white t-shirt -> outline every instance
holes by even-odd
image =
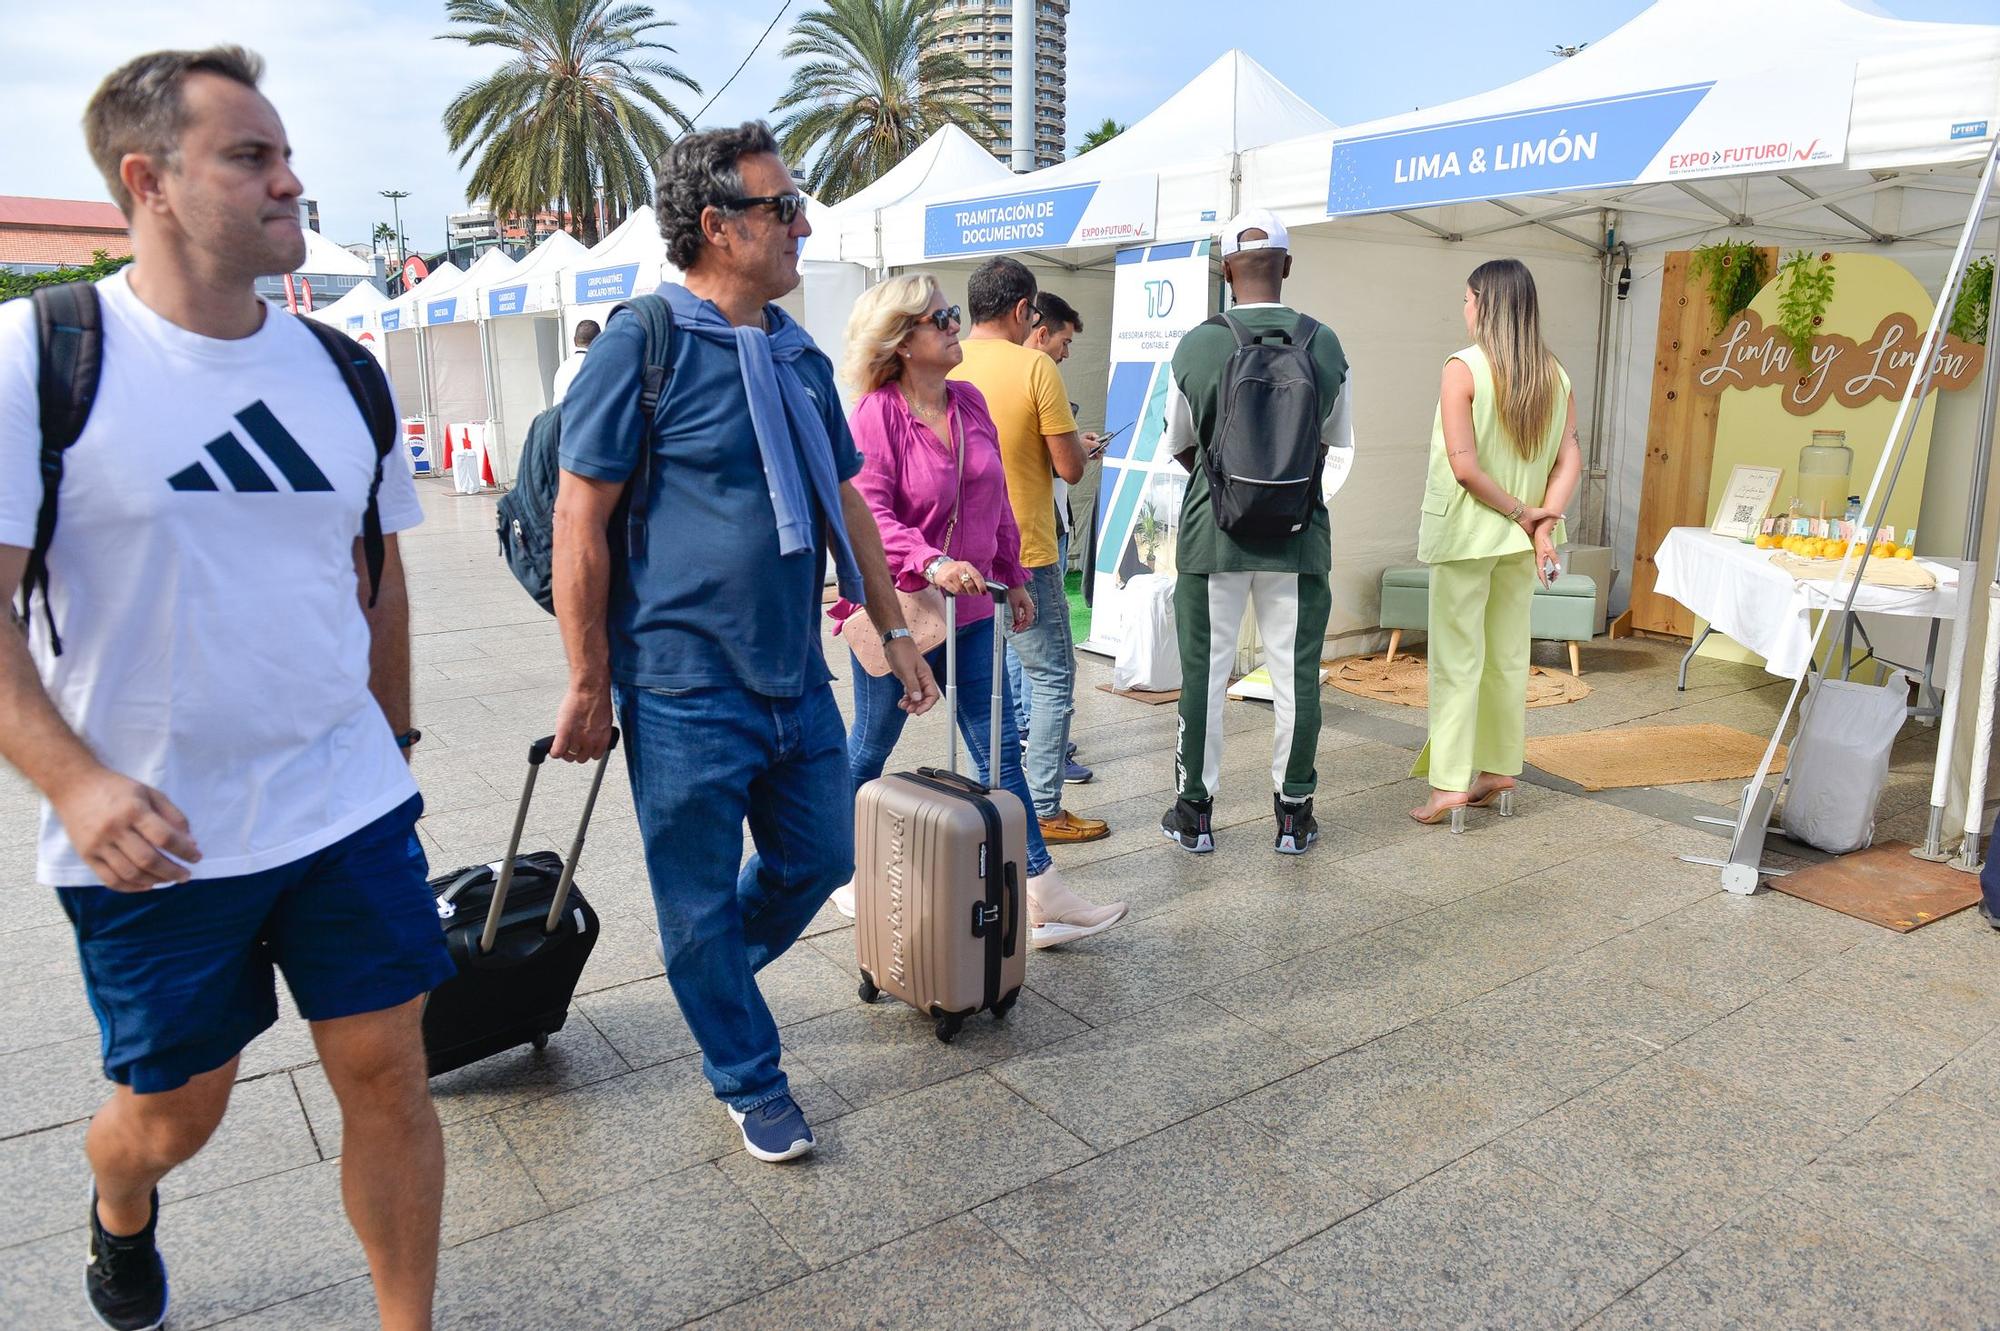
[[[553,377],[551,405],[560,403],[583,365],[587,348],[578,348],[560,364]]]
[[[39,596],[33,607],[32,650],[44,684],[63,716],[108,767],[160,790],[186,814],[203,859],[190,867],[198,880],[260,872],[313,854],[406,802],[417,788],[368,685],[370,634],[358,597],[354,550],[375,465],[374,445],[332,359],[296,318],[270,307],[258,332],[241,340],[212,340],[173,325],[140,303],[124,270],[98,283],[104,322],[104,369],[87,428],[66,454],[57,525],[49,557],[53,613],[64,654],[51,652]],[[36,325],[28,299],[0,304],[0,545],[32,547],[40,496]],[[37,875],[54,887],[98,883],[45,803]],[[409,471],[390,457],[378,499],[385,533],[400,532],[422,521]]]

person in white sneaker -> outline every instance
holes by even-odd
[[[994,600],[987,581],[1003,586],[1014,633],[1027,629],[1035,615],[994,423],[978,387],[946,377],[964,356],[959,340],[961,315],[930,276],[907,275],[879,284],[857,301],[848,329],[844,378],[860,396],[849,422],[864,463],[854,483],[870,504],[898,590],[911,593],[930,585],[957,599],[958,727],[986,776],[1032,808],[1012,706],[1002,706],[1002,736],[989,736],[992,689],[1008,687],[993,675]],[[1090,904],[1065,886],[1054,866],[1037,819],[1028,820],[1027,865],[1032,947],[1044,948],[1098,934],[1126,916],[1126,903]],[[880,776],[905,724],[894,679],[872,677],[853,659],[854,716],[848,739],[849,767],[856,788]],[[854,916],[852,883],[835,891],[836,910]],[[943,645],[930,652],[932,673],[943,673]],[[833,608],[838,619],[853,609],[844,601]],[[991,761],[996,747],[999,755],[997,783]]]

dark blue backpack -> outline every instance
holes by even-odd
[[[544,609],[554,614],[552,588],[553,518],[560,473],[561,416],[559,403],[541,412],[530,425],[518,464],[514,486],[498,504],[498,535],[500,552],[518,581]],[[639,407],[647,434],[621,507],[626,531],[625,550],[628,558],[643,551],[645,538],[644,512],[652,468],[651,427],[671,374],[673,318],[666,297],[648,294],[616,307],[606,323],[626,312],[639,319],[644,328],[645,346]]]

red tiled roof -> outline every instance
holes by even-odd
[[[110,203],[0,195],[0,226],[30,226],[125,231],[128,224],[118,208]]]

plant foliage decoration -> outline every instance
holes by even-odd
[[[133,262],[130,256],[113,258],[105,250],[95,250],[90,264],[20,275],[0,269],[0,301],[27,295],[37,288],[79,281],[97,281]]]
[[[1835,272],[1832,254],[1828,252],[1814,256],[1810,251],[1796,250],[1784,259],[1777,274],[1779,327],[1793,349],[1796,360],[1802,365],[1808,360],[1812,341],[1832,300],[1835,288]]]
[[[1702,283],[1707,293],[1713,320],[1712,334],[1720,333],[1730,320],[1747,308],[1769,279],[1767,260],[1760,248],[1750,242],[1724,240],[1696,248],[1689,262],[1690,276]]]
[[[1988,339],[1995,274],[1994,258],[1987,256],[1975,261],[1967,269],[1953,309],[1948,331],[1962,341],[1985,345]]]

